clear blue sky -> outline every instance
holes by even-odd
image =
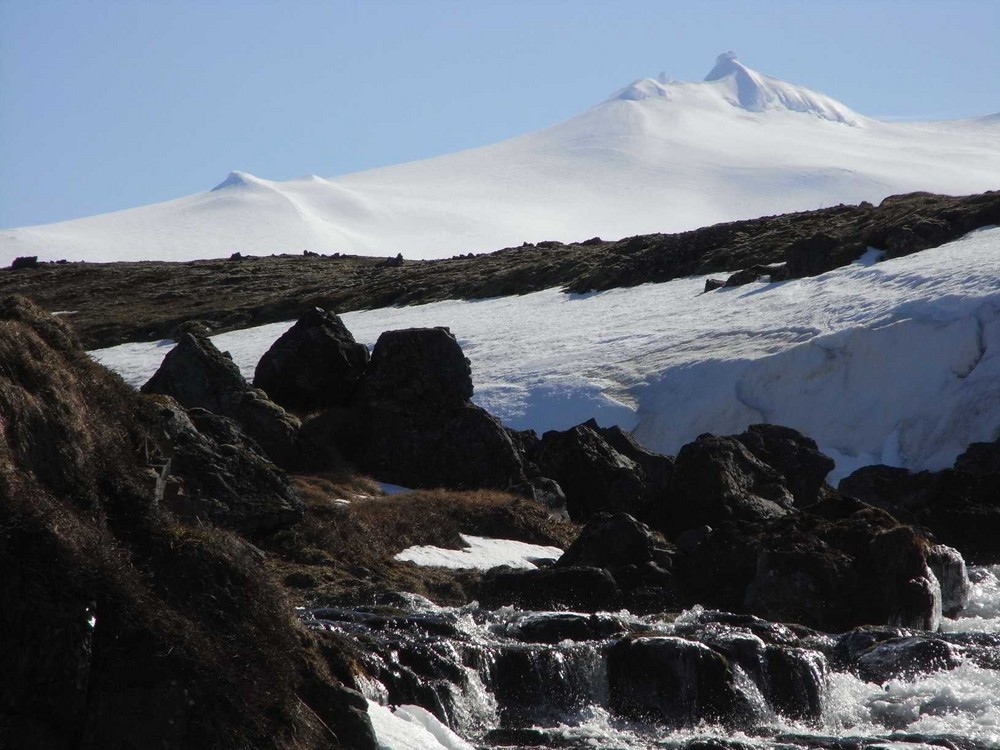
[[[825,92],[866,115],[939,118],[1000,113],[1000,2],[993,0],[852,0],[664,1],[519,0],[264,2],[249,0],[0,0],[0,228],[45,223],[165,200],[209,189],[235,168],[274,180],[314,173],[330,176],[487,144],[567,119],[637,78],[665,72],[680,80],[701,80],[720,51],[733,49],[749,67]]]

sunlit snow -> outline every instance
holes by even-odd
[[[873,251],[854,264],[817,277],[704,292],[704,277],[582,295],[567,295],[555,289],[527,295],[469,302],[457,301],[348,313],[342,318],[358,339],[372,345],[383,330],[416,326],[450,325],[472,363],[476,401],[517,428],[563,429],[595,415],[601,424],[621,424],[651,448],[670,454],[702,432],[731,435],[758,421],[784,424],[804,431],[838,462],[834,479],[861,465],[881,462],[912,468],[938,469],[950,464],[969,442],[995,440],[1000,432],[1000,230],[989,227],[943,247],[880,263]],[[170,342],[122,345],[94,354],[137,386],[153,375]],[[249,379],[261,354],[291,324],[281,323],[216,336],[215,344],[231,353]]]
[[[503,539],[494,539],[462,534],[461,538],[468,546],[462,549],[446,549],[429,545],[411,547],[395,555],[394,559],[403,562],[411,562],[417,565],[458,569],[469,569],[488,570],[494,567],[505,566],[521,569],[533,569],[537,567],[536,562],[545,561],[551,562],[559,558],[563,551],[557,547],[538,545]]]

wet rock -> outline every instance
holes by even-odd
[[[887,624],[936,631],[940,624],[941,612],[941,591],[939,583],[928,565],[929,545],[913,528],[902,526],[878,534],[870,544],[870,554],[874,576],[877,582],[877,595],[881,595],[888,617]]]
[[[276,403],[291,411],[308,411],[336,405],[346,405],[352,397],[369,360],[367,346],[356,342],[353,336],[336,314],[316,308],[303,316],[271,346],[258,363],[254,375],[253,385],[263,390]]]
[[[236,420],[244,430],[274,462],[286,467],[296,467],[310,460],[309,450],[298,441],[299,421],[246,382],[236,365],[228,355],[219,351],[208,337],[185,333],[178,341],[177,346],[166,355],[158,370],[141,389],[143,393],[169,395],[186,408],[199,408]]]
[[[620,592],[614,579],[607,570],[591,567],[553,567],[540,570],[522,572],[501,568],[493,569],[485,574],[481,583],[478,597],[482,605],[488,607],[515,606],[523,609],[546,610],[568,609],[583,612],[594,612],[615,609],[620,597]]]
[[[359,404],[409,412],[432,412],[465,406],[471,398],[473,391],[470,365],[455,337],[447,327],[395,330],[382,333],[375,344],[370,363],[359,386],[357,400]]]
[[[223,527],[251,536],[266,534],[298,522],[304,514],[304,507],[284,474],[262,455],[256,444],[247,437],[236,422],[201,409],[192,409],[188,414],[173,402],[160,403],[157,419],[161,448],[169,460],[161,474],[159,502],[176,515],[189,521],[204,519]]]
[[[627,632],[628,628],[627,624],[619,618],[606,614],[552,613],[545,612],[525,616],[511,623],[505,631],[506,635],[526,642],[555,644],[566,640],[579,641],[600,640]]]
[[[797,720],[820,720],[823,710],[823,701],[828,679],[828,669],[826,661],[822,654],[810,649],[769,646],[764,654],[764,670],[766,677],[764,685],[764,694],[774,709],[784,716]]]
[[[733,521],[715,528],[692,553],[675,558],[674,577],[686,601],[736,612],[747,612],[775,621],[797,623],[829,632],[840,632],[859,624],[891,624],[934,629],[941,616],[941,589],[929,566],[931,544],[913,528],[900,526],[888,513],[864,505],[861,509],[845,517],[829,519],[806,513],[765,521]]]
[[[584,521],[599,511],[624,511],[643,518],[652,502],[644,472],[640,465],[614,448],[590,424],[582,424],[565,431],[548,431],[543,436],[534,459],[542,473],[558,482],[566,496],[569,515],[574,521]]]
[[[736,438],[705,435],[682,447],[674,464],[673,489],[661,529],[674,536],[688,529],[704,525],[715,526],[725,521],[775,518],[787,515],[793,507],[793,498],[779,472],[759,460]]]
[[[820,491],[826,484],[826,477],[836,464],[832,459],[820,452],[815,441],[792,428],[768,424],[755,424],[736,437],[758,460],[781,473],[786,486],[793,495],[796,507],[803,507],[819,500]]]
[[[880,684],[897,679],[911,680],[917,675],[952,669],[960,665],[964,659],[960,648],[935,637],[921,636],[906,636],[879,640],[855,655],[848,666],[863,680]]]
[[[751,725],[761,709],[738,683],[737,671],[727,657],[705,645],[675,637],[647,637],[621,640],[611,648],[608,655],[609,698],[611,710],[619,716],[640,721],[657,721],[673,727],[692,726],[702,721],[717,722],[732,727]]]
[[[491,678],[491,686],[498,705],[501,723],[506,726],[534,726],[551,724],[592,704],[594,700],[595,667],[601,659],[595,650],[587,646],[553,648],[519,644],[503,648],[495,654]]]
[[[954,617],[966,606],[971,590],[971,584],[964,560],[958,551],[945,545],[934,545],[928,552],[928,564],[940,584],[942,600],[942,613],[948,617]]]

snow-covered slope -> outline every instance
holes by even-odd
[[[889,124],[867,118],[822,94],[754,72],[729,53],[721,56],[704,82],[686,83],[651,78],[636,81],[595,107],[561,124],[501,143],[426,160],[325,179],[313,176],[278,183],[236,171],[210,191],[163,203],[61,223],[0,231],[0,265],[19,255],[99,261],[151,259],[174,260],[308,250],[433,258],[548,239],[575,241],[598,235],[608,240],[639,233],[680,231],[723,221],[866,200],[876,202],[891,194],[916,190],[961,194],[1000,188],[1000,117],[929,124]]]
[[[804,431],[838,462],[835,478],[870,462],[936,470],[950,464],[969,442],[997,439],[1000,429],[1000,228],[987,228],[947,245],[895,260],[877,262],[879,251],[871,250],[859,262],[817,277],[704,292],[704,277],[582,295],[567,295],[555,289],[528,295],[468,302],[456,301],[344,314],[344,321],[360,340],[372,345],[383,330],[416,326],[450,325],[472,362],[476,401],[514,427],[538,429],[564,428],[594,416],[603,424],[621,424],[650,447],[670,454],[701,433],[732,434],[757,421],[784,424]],[[137,386],[152,374],[172,342],[129,344],[95,353]],[[216,345],[231,353],[248,378],[261,355],[290,324],[282,323],[216,336]]]

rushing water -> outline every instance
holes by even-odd
[[[362,683],[381,744],[392,750],[416,748],[588,748],[720,750],[764,749],[908,750],[1000,748],[1000,566],[972,570],[973,589],[968,605],[956,619],[946,619],[938,633],[872,627],[834,635],[696,608],[674,617],[637,617],[624,612],[589,615],[438,607],[418,597],[393,595],[367,609],[318,608],[305,614],[309,626],[352,634],[360,641],[368,675]]]

